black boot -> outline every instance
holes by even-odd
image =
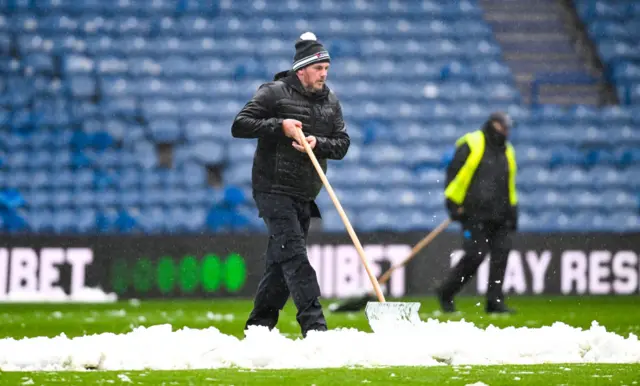
[[[442,284],[437,288],[436,293],[442,309],[446,313],[456,312],[456,309],[453,300],[456,294],[460,292],[463,287],[471,280],[482,261],[482,255],[481,255],[473,250],[469,253],[466,253],[465,255],[451,271]]]
[[[297,315],[297,320],[300,326],[303,338],[306,338],[309,331],[327,331],[328,329],[326,320],[323,313],[322,307],[318,299],[315,299],[306,306],[299,308]]]
[[[455,304],[454,303],[453,296],[444,293],[442,289],[443,288],[439,288],[437,289],[436,290],[436,295],[438,299],[440,306],[440,307],[444,313],[452,313],[456,312]]]
[[[487,303],[485,309],[486,312],[492,314],[514,314],[516,313],[515,309],[511,308],[507,306],[506,305],[503,300],[497,300],[495,301],[487,301]]]

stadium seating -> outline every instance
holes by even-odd
[[[589,0],[575,0],[576,8],[580,17],[586,25],[590,37],[595,43],[600,56],[608,69],[608,76],[615,86],[620,100],[627,105],[640,104],[640,3],[632,0],[624,1]]]
[[[476,0],[432,0],[420,1],[312,0],[267,1],[259,0],[144,0],[109,2],[94,0],[0,0],[0,228],[6,232],[79,233],[106,232],[237,232],[263,229],[250,194],[251,165],[255,142],[230,138],[231,120],[261,84],[291,65],[294,41],[302,32],[313,31],[326,45],[334,58],[328,81],[340,98],[353,144],[345,160],[330,163],[329,178],[357,231],[431,229],[446,217],[443,202],[443,169],[455,138],[479,127],[491,111],[501,109],[510,112],[519,124],[512,134],[520,165],[521,230],[526,231],[635,231],[640,230],[640,77],[637,18],[639,7],[630,1],[627,8],[589,0],[577,1],[582,16],[592,21],[590,30],[611,70],[619,91],[628,96],[626,105],[602,108],[542,106],[534,109],[522,104],[511,73]],[[325,191],[318,200],[324,215],[323,229],[344,232],[344,226]],[[173,168],[161,167],[156,144],[173,145]],[[207,166],[221,166],[223,187],[209,186]],[[628,37],[626,42],[609,43],[615,38]]]

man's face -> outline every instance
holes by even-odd
[[[500,122],[496,121],[493,121],[493,126],[494,128],[497,132],[503,134],[507,138],[509,133],[507,128],[503,126]]]
[[[330,64],[328,63],[317,63],[306,67],[298,71],[302,83],[306,88],[314,91],[318,91],[322,90],[327,78],[328,71]]]

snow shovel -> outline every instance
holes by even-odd
[[[410,261],[437,236],[450,225],[452,219],[448,218],[436,228],[429,233],[412,248],[411,252],[407,258],[401,262],[389,268],[378,280],[381,285],[386,283],[390,278],[392,273],[397,269],[406,265]],[[335,303],[329,305],[329,310],[334,313],[359,311],[364,308],[368,302],[374,299],[373,295],[371,293],[367,293],[357,298],[346,300],[343,304]]]
[[[370,326],[374,332],[393,330],[403,326],[418,324],[421,322],[418,313],[420,307],[420,303],[414,302],[410,303],[406,302],[387,302],[376,278],[373,274],[367,260],[361,244],[342,207],[316,157],[306,140],[304,134],[301,129],[298,129],[298,142],[303,145],[337,210],[352,240],[374,289],[378,302],[370,302],[366,305],[365,314]]]

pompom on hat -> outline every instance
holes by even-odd
[[[311,32],[305,32],[295,41],[295,50],[296,50],[293,61],[292,70],[296,71],[314,63],[326,62],[330,62],[330,56],[328,52],[321,43],[319,43],[315,34]]]

